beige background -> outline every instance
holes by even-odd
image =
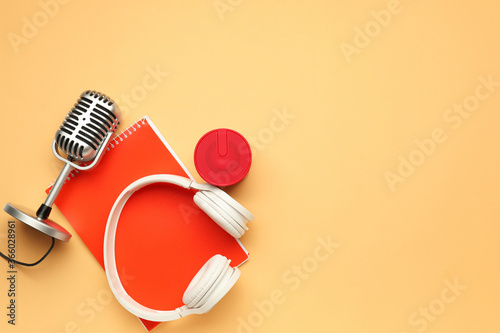
[[[255,158],[248,178],[229,192],[258,216],[242,240],[252,255],[235,287],[210,313],[160,325],[154,332],[471,332],[500,333],[499,240],[500,131],[499,2],[491,0],[466,1],[246,1],[242,0],[198,1],[3,1],[0,5],[0,69],[1,145],[0,203],[13,202],[36,209],[45,197],[44,190],[63,167],[50,152],[53,135],[82,90],[99,89],[119,101],[124,111],[123,127],[148,114],[198,181],[192,155],[196,142],[206,131],[223,126],[239,131],[253,142]],[[110,297],[105,274],[76,234],[68,245],[60,243],[39,268],[18,268],[16,327],[7,324],[7,264],[0,261],[0,332],[144,332],[138,321]],[[48,239],[17,223],[18,259],[34,260],[48,247]],[[8,215],[3,212],[0,221],[0,248],[5,252]],[[51,218],[72,230],[57,208]],[[319,240],[333,243],[328,253]]]

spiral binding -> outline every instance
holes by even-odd
[[[114,148],[130,136],[140,128],[149,124],[146,122],[147,116],[143,116],[134,123],[111,139],[106,148],[107,152],[111,151]],[[73,178],[78,174],[79,174],[79,170],[73,169],[70,173],[66,179],[65,183]],[[50,188],[55,183],[55,179],[49,185]],[[82,165],[87,165],[86,163]]]

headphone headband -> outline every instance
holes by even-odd
[[[207,184],[199,184],[192,180],[181,176],[165,174],[157,174],[144,177],[135,181],[124,189],[115,202],[108,217],[104,238],[104,246],[103,250],[105,270],[108,282],[111,290],[121,305],[130,312],[141,318],[152,321],[168,321],[177,319],[190,314],[199,314],[204,313],[211,309],[217,302],[217,300],[210,301],[198,308],[191,308],[185,305],[174,310],[162,311],[149,308],[135,301],[126,291],[120,280],[116,263],[115,244],[118,221],[122,211],[126,203],[133,193],[146,186],[157,183],[166,183],[176,185],[186,189],[194,189],[202,191],[210,191],[229,204],[234,206],[235,210],[240,214],[250,220],[254,219],[252,214],[223,191],[217,187]],[[239,276],[239,270],[236,269],[234,274],[227,278],[226,284],[217,291],[221,298],[231,287]]]
[[[152,175],[140,179],[132,183],[124,189],[115,202],[109,215],[105,231],[103,252],[106,275],[112,292],[121,305],[130,312],[141,318],[153,321],[169,321],[181,318],[181,308],[169,311],[161,311],[146,307],[133,299],[126,291],[120,280],[116,263],[115,244],[118,221],[122,211],[127,201],[134,192],[148,185],[159,182],[165,182],[177,185],[185,188],[189,188],[189,181],[187,178],[171,175]]]

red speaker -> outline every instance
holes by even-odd
[[[222,128],[210,131],[200,139],[195,148],[194,159],[195,166],[200,176],[207,182],[216,186],[227,186],[235,184],[244,179],[248,173],[251,165],[252,159],[251,148],[246,139],[239,133],[233,130]]]

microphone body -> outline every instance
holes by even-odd
[[[74,106],[67,114],[62,124],[57,131],[53,141],[52,148],[54,155],[66,164],[63,168],[45,201],[40,207],[36,213],[38,219],[44,220],[48,218],[54,202],[65,180],[71,171],[75,168],[81,170],[87,170],[97,165],[102,157],[111,138],[118,126],[120,121],[121,113],[117,104],[112,99],[101,93],[89,90],[82,93]],[[92,161],[89,165],[83,164]],[[62,155],[62,151],[66,156]]]
[[[81,94],[80,98],[75,105],[67,115],[56,134],[53,142],[53,146],[57,145],[60,150],[66,154],[69,161],[88,162],[93,160],[96,165],[104,148],[109,141],[108,137],[112,135],[119,124],[120,112],[116,103],[105,95],[95,91],[87,91]],[[82,170],[87,169],[75,163],[74,167]],[[57,158],[63,159],[59,152],[54,152]]]

